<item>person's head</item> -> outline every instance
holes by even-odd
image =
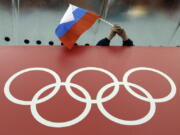
[[[76,43],[74,43],[74,46],[78,46],[78,44]]]
[[[88,43],[86,43],[85,46],[90,46],[90,44]]]

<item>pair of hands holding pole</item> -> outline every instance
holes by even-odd
[[[121,37],[123,41],[129,40],[128,39],[128,37],[124,29],[119,25],[116,24],[112,26],[111,32],[107,38],[110,40],[112,40],[116,34]]]

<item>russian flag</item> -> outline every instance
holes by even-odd
[[[70,49],[74,46],[74,44],[78,39],[81,35],[82,34],[90,28],[95,22],[99,17],[100,19],[100,15],[94,13],[90,11],[88,11],[84,9],[77,7],[71,4],[70,4],[66,12],[60,22],[59,26],[57,27],[55,32],[59,39],[64,45]]]

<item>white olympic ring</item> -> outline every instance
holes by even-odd
[[[129,75],[136,71],[142,71],[142,70],[155,72],[156,73],[164,77],[170,84],[171,88],[171,92],[166,97],[157,99],[153,99],[154,101],[158,103],[159,101],[159,103],[166,102],[170,100],[175,96],[176,92],[176,86],[172,79],[169,76],[162,72],[158,70],[150,68],[144,67],[138,67],[140,68],[135,68],[130,70],[126,72],[123,78],[123,82],[128,82],[128,79]],[[149,100],[145,98],[144,97],[139,95],[132,90],[128,85],[125,85],[125,87],[128,91],[129,92],[135,96],[136,97],[144,101],[150,102],[149,101]]]
[[[119,82],[118,85],[124,85],[124,86],[126,85],[131,86],[136,88],[145,94],[148,98],[150,102],[150,110],[148,114],[144,117],[138,120],[131,121],[119,119],[113,116],[106,111],[101,102],[98,102],[97,105],[99,109],[104,116],[112,121],[113,121],[119,124],[128,125],[139,125],[144,123],[150,120],[153,116],[155,112],[156,108],[155,102],[154,102],[152,97],[150,93],[143,88],[135,84],[126,82]],[[102,98],[103,95],[106,90],[114,85],[112,82],[111,84],[109,84],[105,86],[101,89],[97,95],[97,100]],[[134,97],[135,95],[131,93]]]
[[[44,102],[48,100],[55,95],[57,94],[55,93],[57,93],[59,89],[61,84],[61,80],[57,74],[58,73],[56,73],[53,71],[49,69],[45,68],[27,68],[29,69],[25,69],[16,73],[12,76],[10,77],[6,83],[4,89],[6,90],[4,91],[7,98],[14,103],[22,105],[31,105],[31,101],[26,101],[20,100],[16,98],[13,96],[12,95],[10,91],[10,86],[14,79],[18,77],[20,75],[27,72],[34,71],[42,71],[50,73],[55,79],[57,84],[58,84],[58,87],[55,87],[52,93],[51,93],[47,96],[39,100],[38,103],[40,103]]]
[[[75,94],[71,88],[72,87],[67,84],[70,84],[71,81],[74,76],[79,73],[85,71],[99,71],[104,73],[111,77],[114,82],[115,86],[115,87],[112,93],[108,96],[102,99],[99,99],[102,101],[92,100],[91,99],[91,103],[96,104],[98,102],[106,102],[113,98],[119,91],[118,79],[110,72],[106,70],[100,68],[92,67],[88,67],[84,68],[81,68],[73,72],[67,77],[66,81],[67,85],[65,86],[68,92],[72,97],[81,102],[87,103],[85,102],[87,102],[86,99],[84,99]]]
[[[7,99],[16,104],[23,105],[29,105],[31,110],[32,116],[40,123],[49,127],[59,128],[71,126],[78,123],[84,119],[89,113],[91,109],[92,104],[97,104],[98,107],[101,113],[108,119],[116,123],[124,125],[138,125],[143,124],[147,122],[154,116],[156,109],[156,103],[159,103],[166,102],[172,99],[176,94],[176,86],[174,82],[169,76],[162,72],[156,69],[144,67],[132,68],[134,69],[129,70],[124,74],[123,78],[123,82],[118,81],[118,79],[110,72],[104,69],[95,67],[84,67],[86,68],[81,68],[71,73],[67,78],[65,82],[61,82],[61,80],[57,73],[49,69],[45,68],[31,68],[25,69],[16,73],[9,78],[6,83],[4,87],[4,93],[7,98]],[[45,102],[50,99],[54,97],[59,91],[61,86],[65,86],[67,92],[70,96],[76,100],[87,104],[84,110],[79,116],[72,120],[65,122],[52,122],[43,118],[39,113],[38,113],[36,105]],[[114,98],[118,93],[120,89],[119,85],[123,85],[130,94],[139,99],[150,103],[150,109],[148,113],[143,117],[137,120],[124,120],[116,117],[112,115],[104,108],[103,103],[108,101]],[[55,78],[56,82],[52,84],[50,84],[41,89],[33,96],[32,101],[24,101],[16,98],[11,94],[10,89],[11,84],[15,78],[16,78],[24,73],[29,72],[31,71],[42,71],[50,73]],[[147,90],[136,84],[128,82],[128,77],[134,72],[138,71],[142,71],[142,70],[155,72],[155,73],[159,74],[165,78],[170,84],[171,88],[171,90],[169,94],[163,98],[155,99],[152,96]],[[77,74],[84,71],[97,71],[102,72],[106,74],[112,78],[113,82],[106,85],[101,88],[97,94],[96,99],[92,99],[88,91],[82,87],[76,84],[72,83],[71,82],[72,78]],[[82,92],[85,97],[86,98],[83,98],[74,93],[71,87],[73,87],[77,89]],[[105,91],[109,89],[110,87],[114,87],[114,89],[111,94],[103,98],[102,97]],[[44,92],[53,87],[55,87],[54,88],[51,93],[47,95],[47,96],[40,99],[39,98]],[[145,97],[138,94],[129,87],[133,87],[139,90],[144,93]]]
[[[75,124],[80,122],[82,120],[89,114],[91,107],[91,102],[88,102],[87,103],[86,107],[82,114],[76,118],[70,121],[66,122],[58,122],[60,123],[51,122],[45,119],[40,116],[37,110],[36,105],[38,101],[38,99],[41,95],[42,94],[49,89],[53,87],[55,87],[55,85],[53,84],[51,85],[49,85],[43,88],[37,92],[34,96],[32,100],[31,109],[31,111],[35,119],[42,124],[43,124],[50,127],[66,127],[71,126]],[[84,95],[86,97],[87,101],[89,100],[89,101],[91,100],[90,96],[86,90],[78,85],[70,83],[69,85],[72,87],[76,88],[81,91]],[[62,83],[61,85],[66,85],[66,83]]]

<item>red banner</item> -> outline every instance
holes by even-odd
[[[108,134],[117,135],[121,134],[128,135],[180,135],[180,96],[179,91],[180,83],[180,65],[179,61],[180,55],[180,49],[176,47],[76,47],[71,50],[61,47],[38,46],[30,47],[0,47],[0,121],[0,135],[42,135],[60,135],[58,134],[70,135],[74,134],[81,135],[88,135],[97,134],[110,135]]]

